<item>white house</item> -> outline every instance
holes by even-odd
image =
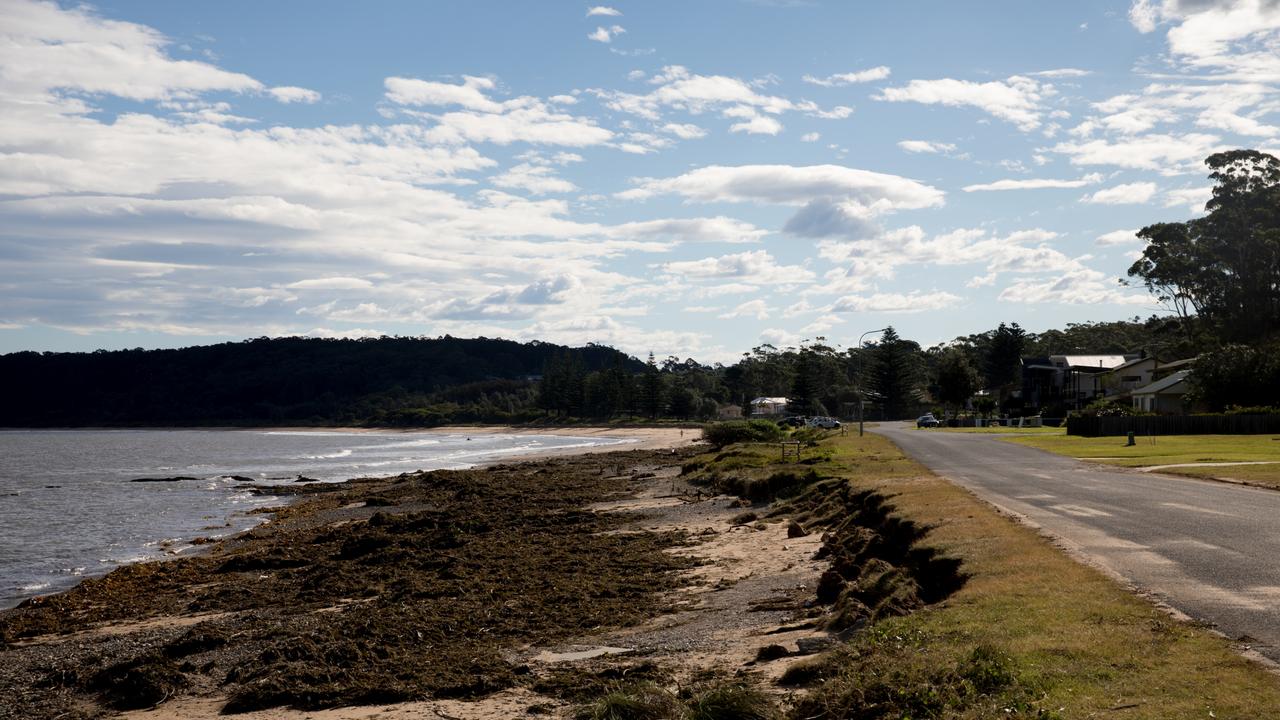
[[[1183,395],[1189,390],[1187,380],[1190,370],[1181,370],[1153,383],[1133,391],[1131,396],[1134,409],[1165,414],[1176,414],[1184,412]]]
[[[780,415],[785,414],[788,401],[787,397],[758,397],[750,401],[751,411],[752,416],[761,415]]]
[[[1155,356],[1147,356],[1128,361],[1112,369],[1102,379],[1107,397],[1123,397],[1128,396],[1138,389],[1143,388],[1176,371],[1184,369],[1192,362],[1194,358],[1161,363]]]

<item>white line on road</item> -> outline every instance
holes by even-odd
[[[1064,504],[1051,506],[1049,509],[1080,517],[1111,517],[1111,513],[1097,509],[1078,505],[1071,505]]]

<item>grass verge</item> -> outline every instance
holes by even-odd
[[[1241,657],[1228,641],[1200,627],[1174,620],[1095,570],[1074,561],[1030,529],[1010,521],[968,493],[912,462],[884,437],[848,435],[824,441],[831,454],[811,468],[827,478],[843,479],[854,490],[891,498],[894,514],[930,530],[922,542],[959,561],[968,581],[948,598],[906,614],[876,618],[828,654],[798,661],[782,676],[787,685],[808,687],[790,709],[790,717],[868,718],[1113,717],[1130,719],[1280,717],[1280,681],[1264,668]],[[698,472],[716,474],[718,460],[705,459]],[[731,447],[719,461],[739,457]],[[754,473],[771,473],[775,468],[755,466]]]
[[[1197,463],[1280,461],[1280,438],[1270,435],[1197,435],[1138,437],[1134,446],[1127,446],[1125,437],[1106,437],[1090,438],[1063,434],[1055,436],[1007,438],[1010,441],[1059,454],[1122,467],[1143,467]],[[1232,479],[1273,487],[1280,487],[1280,462],[1274,465],[1213,466],[1166,468],[1162,472],[1199,477]]]
[[[941,428],[931,429],[945,432],[979,434],[1043,435],[1048,436],[1065,435],[1065,427],[1027,427],[1023,428],[1000,426],[998,427],[987,427],[979,428],[975,427]]]

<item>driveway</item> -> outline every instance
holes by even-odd
[[[941,475],[994,504],[1022,515],[1068,546],[1188,616],[1210,624],[1230,638],[1239,639],[1274,661],[1280,661],[1280,510],[1280,491],[1099,466],[1002,441],[993,436],[914,429],[913,425],[885,423],[875,431],[893,440],[910,456]]]

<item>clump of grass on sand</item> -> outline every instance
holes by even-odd
[[[591,703],[581,706],[574,715],[575,720],[775,720],[781,716],[776,701],[770,694],[743,682],[718,682],[677,692],[672,692],[653,683],[643,682],[615,687]]]

